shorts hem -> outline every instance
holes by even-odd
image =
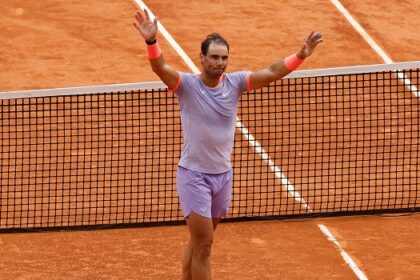
[[[185,219],[187,219],[191,214],[191,213],[195,212],[194,213],[202,217],[211,219],[212,218],[211,214],[209,215],[204,214],[206,213],[201,213],[198,211],[192,210],[194,209],[190,209],[184,212],[184,220]],[[187,216],[185,213],[188,213]]]

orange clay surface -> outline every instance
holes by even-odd
[[[158,80],[156,75],[150,70],[142,39],[131,25],[137,7],[129,0],[57,1],[48,0],[40,1],[3,0],[0,27],[0,91],[121,83]],[[324,218],[301,221],[271,221],[221,224],[216,233],[212,262],[213,279],[357,279],[336,248],[319,229],[318,224],[325,224],[369,279],[420,279],[420,216],[413,216]],[[306,1],[252,1],[200,1],[196,0],[182,1],[145,1],[198,67],[199,44],[205,35],[214,31],[222,33],[231,43],[230,70],[256,70],[267,66],[273,61],[298,50],[305,35],[312,30],[322,30],[325,40],[314,55],[305,62],[302,69],[382,63],[381,59],[357,33],[329,1],[310,0]],[[141,228],[88,231],[6,234],[0,234],[0,279],[180,279],[180,262],[189,232],[185,226],[168,227]],[[394,61],[418,60],[420,56],[420,37],[418,33],[420,2],[415,0],[403,1],[346,1],[341,1]],[[160,34],[160,44],[167,61],[178,70],[189,71],[188,67]]]

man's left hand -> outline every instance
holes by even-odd
[[[305,38],[304,43],[301,50],[297,53],[298,58],[303,60],[304,59],[312,54],[319,43],[323,42],[322,33],[313,31]]]

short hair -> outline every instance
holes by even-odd
[[[213,33],[209,35],[208,35],[201,45],[201,52],[203,55],[207,55],[209,47],[212,42],[219,44],[224,44],[227,48],[229,53],[229,46],[228,42],[219,34],[217,33]]]

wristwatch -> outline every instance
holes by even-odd
[[[157,41],[156,37],[155,39],[151,40],[147,40],[145,41],[147,45],[152,45],[156,43]]]

